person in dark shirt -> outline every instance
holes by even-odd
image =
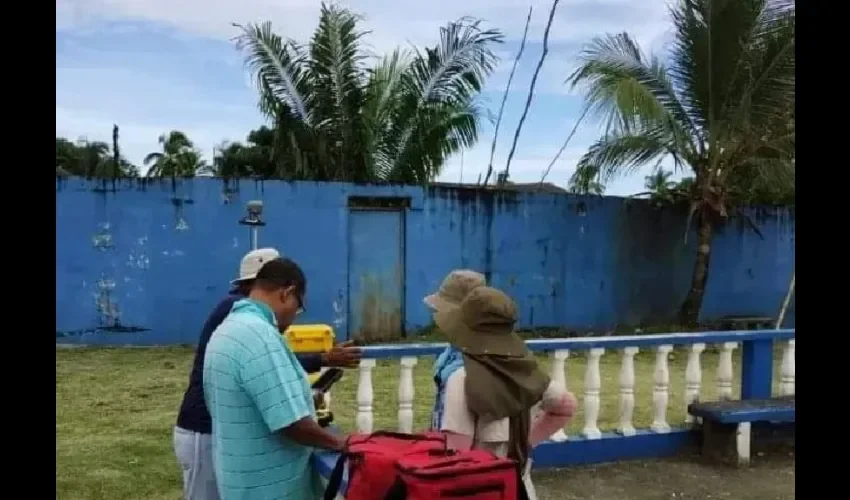
[[[212,426],[211,419],[204,397],[203,384],[203,370],[206,347],[213,333],[229,313],[236,301],[247,296],[256,275],[265,262],[281,257],[273,247],[250,251],[242,260],[240,267],[240,277],[232,282],[233,288],[225,299],[216,306],[207,319],[201,331],[187,388],[181,404],[174,433],[175,452],[183,473],[184,493],[185,500],[219,500],[212,460],[211,439]],[[298,360],[307,373],[319,371],[322,366],[334,366],[348,368],[357,366],[361,356],[360,349],[344,342],[326,353],[297,355]]]

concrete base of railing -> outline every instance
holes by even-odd
[[[602,433],[598,439],[590,439],[580,436],[570,436],[568,440],[563,442],[545,441],[533,449],[534,469],[587,465],[634,459],[648,459],[672,456],[684,451],[697,444],[699,437],[698,433],[690,429],[674,428],[670,432],[659,433],[649,430],[637,429],[634,435],[626,437],[618,433]]]
[[[669,432],[659,433],[648,430],[637,430],[635,435],[627,437],[617,433],[603,433],[599,439],[589,439],[578,436],[571,436],[564,442],[546,441],[538,445],[533,451],[533,469],[595,464],[634,459],[648,459],[672,456],[687,450],[698,443],[699,433],[691,429],[675,428]],[[323,452],[315,452],[312,462],[321,476],[327,480],[339,457],[337,453]]]

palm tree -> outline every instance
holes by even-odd
[[[209,170],[213,175],[224,179],[241,178],[250,176],[253,172],[253,168],[251,160],[251,149],[238,142],[234,142],[230,143],[225,141],[217,146],[213,159],[212,166]]]
[[[587,194],[600,195],[604,194],[605,187],[603,183],[599,182],[599,173],[597,169],[589,165],[581,165],[574,173],[571,177],[568,188],[570,192],[578,194]]]
[[[367,56],[360,43],[364,33],[358,29],[358,16],[344,8],[322,4],[319,24],[310,42],[306,46],[273,33],[270,23],[242,26],[236,45],[246,53],[246,63],[255,77],[260,95],[260,108],[274,123],[276,176],[297,179],[359,181],[382,180],[400,182],[425,183],[436,177],[450,155],[477,142],[480,113],[476,101],[485,77],[491,73],[497,60],[490,48],[503,39],[497,30],[483,30],[479,21],[463,18],[441,28],[439,45],[422,51],[395,51],[370,68],[364,67]]]
[[[56,169],[57,175],[69,175],[89,178],[138,177],[138,169],[118,153],[116,155],[117,145],[117,137],[112,138],[114,143],[112,153],[107,143],[98,141],[90,142],[84,139],[79,140],[76,144],[62,137],[56,137]],[[118,170],[114,168],[116,157],[118,161]]]
[[[62,137],[56,137],[56,167],[57,175],[83,175],[81,163],[80,151],[74,143]]]
[[[94,178],[103,178],[109,176],[111,169],[111,164],[109,154],[110,150],[107,143],[99,141],[90,142],[86,140],[78,141],[77,147],[79,151],[80,162],[79,167],[82,175],[89,179]]]
[[[178,177],[193,177],[197,174],[203,172],[208,168],[202,159],[200,153],[194,146],[192,142],[182,131],[172,131],[167,135],[161,135],[157,141],[162,147],[162,151],[149,153],[143,160],[144,164],[149,166],[147,177],[170,177],[174,179]]]
[[[677,169],[689,169],[695,178],[689,193],[690,217],[696,220],[698,243],[690,290],[680,308],[679,321],[686,325],[697,323],[708,276],[712,236],[717,225],[749,200],[735,193],[735,185],[745,181],[777,185],[793,183],[794,136],[792,115],[795,101],[795,3],[788,0],[680,0],[670,9],[675,32],[669,64],[655,56],[647,57],[628,34],[608,35],[595,38],[580,55],[580,66],[567,80],[584,88],[587,107],[606,119],[606,133],[592,145],[579,162],[578,171],[597,172],[603,184],[618,175],[628,174],[649,163],[671,156]]]
[[[659,168],[652,174],[645,177],[645,188],[650,192],[655,193],[668,191],[676,186],[676,182],[669,179],[673,174],[673,172]]]

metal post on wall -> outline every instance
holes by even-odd
[[[263,209],[263,202],[259,200],[253,200],[248,202],[246,207],[247,211],[247,215],[239,220],[239,224],[249,226],[250,232],[250,238],[252,250],[257,250],[258,246],[258,238],[259,228],[266,225],[264,221],[260,219]]]

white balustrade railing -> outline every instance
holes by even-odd
[[[787,340],[787,342],[783,348],[780,375],[780,384],[779,391],[782,396],[795,395],[795,339]]]
[[[588,439],[599,439],[601,436],[601,432],[597,425],[601,401],[600,397],[601,385],[600,363],[601,357],[604,353],[604,348],[592,348],[588,353],[587,364],[585,373],[584,392],[584,406],[585,422],[582,434]]]
[[[625,436],[631,436],[637,434],[632,422],[635,403],[634,388],[635,390],[635,378],[634,357],[639,352],[639,347],[626,347],[623,350],[619,382],[620,386],[619,417],[618,431]]]
[[[567,371],[571,351],[585,351],[586,355],[582,404],[584,419],[580,434],[587,440],[601,439],[603,434],[599,426],[602,397],[601,361],[607,346],[620,353],[618,388],[618,412],[615,432],[624,437],[634,436],[638,432],[633,421],[636,406],[641,400],[636,378],[636,358],[643,346],[654,352],[654,365],[650,400],[645,400],[652,406],[652,418],[649,430],[656,433],[669,433],[673,427],[668,420],[671,382],[670,357],[675,345],[684,345],[687,350],[687,360],[684,372],[684,390],[681,396],[685,406],[699,400],[703,381],[702,356],[708,344],[717,345],[719,351],[716,370],[716,399],[729,399],[733,397],[733,384],[735,380],[734,353],[743,342],[775,338],[781,346],[780,375],[778,386],[778,395],[793,395],[795,391],[795,349],[794,330],[765,331],[696,333],[645,336],[532,340],[527,343],[533,351],[549,351],[551,359],[551,378],[554,383],[569,389]],[[374,423],[374,404],[373,375],[377,358],[399,359],[398,394],[398,431],[403,432],[414,432],[414,405],[416,392],[414,372],[420,356],[433,356],[445,348],[444,344],[367,346],[360,365],[356,401],[357,405],[356,426],[358,432],[372,432]],[[561,441],[569,439],[564,429],[551,436],[552,441]],[[695,420],[686,413],[682,424],[693,425]]]
[[[669,355],[673,349],[673,345],[661,345],[656,348],[656,357],[654,373],[653,403],[654,415],[653,421],[650,428],[657,433],[665,433],[671,430],[666,418],[667,407],[669,402]]]
[[[359,379],[357,393],[357,406],[356,425],[359,432],[366,433],[372,432],[373,428],[373,402],[374,394],[372,382],[372,373],[373,369],[376,365],[376,359],[362,359],[359,368]]]
[[[732,399],[732,385],[734,376],[732,359],[733,351],[738,345],[734,342],[723,342],[721,346],[716,378],[717,392],[718,399]]]
[[[398,422],[398,428],[399,432],[408,433],[412,432],[414,415],[413,406],[415,395],[415,391],[413,375],[413,370],[417,363],[418,359],[412,356],[405,356],[400,359],[400,364],[401,370],[400,374],[398,395],[399,399]]]
[[[706,346],[704,343],[696,343],[690,346],[687,362],[685,376],[685,382],[684,401],[685,407],[699,400],[702,379],[701,356]],[[695,421],[694,417],[686,413],[685,422],[688,425],[692,425]]]

